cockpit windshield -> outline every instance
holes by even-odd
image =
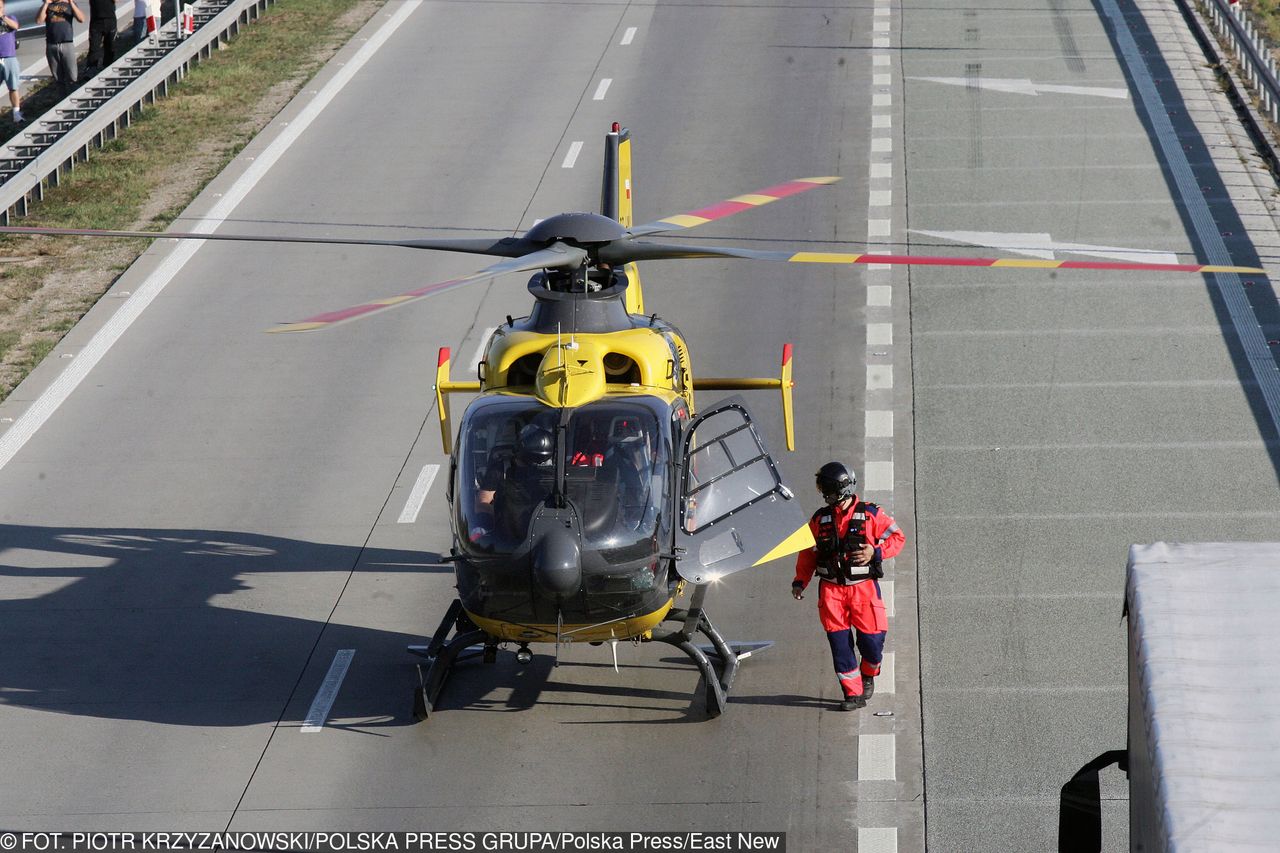
[[[584,544],[609,553],[652,538],[668,495],[670,437],[660,401],[650,399],[604,400],[570,411],[563,430],[559,428],[562,412],[525,399],[495,398],[475,403],[460,428],[456,509],[463,548],[481,553],[510,553],[526,540],[535,508],[560,498],[572,505],[581,521]],[[556,489],[556,458],[563,459],[561,488]]]

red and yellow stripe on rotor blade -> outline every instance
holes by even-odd
[[[723,218],[822,186],[837,182],[841,178],[828,176],[798,179],[725,200],[701,209],[671,216],[652,223],[653,226],[664,225],[666,230],[687,229]]]
[[[1062,260],[1048,260],[1028,258],[979,258],[947,256],[897,255],[806,252],[799,252],[790,256],[786,261],[800,263],[922,265],[1032,269],[1051,269],[1124,270],[1141,270],[1163,272],[1265,274],[1265,270],[1255,267],[1214,265]]]
[[[470,282],[479,276],[468,276],[463,278],[430,284],[405,293],[338,310],[317,315],[298,322],[280,324],[269,331],[273,333],[282,332],[299,332],[316,330],[361,317],[442,292]]]

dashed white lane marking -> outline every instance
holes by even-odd
[[[872,237],[883,236],[887,237],[891,235],[891,221],[886,219],[872,219],[868,221],[868,236]]]
[[[891,15],[891,10],[884,6],[874,9],[874,17],[886,17]]]
[[[612,78],[602,78],[593,97],[593,100],[599,101],[604,99],[607,92],[612,82]]]
[[[884,73],[873,74],[873,86],[890,86],[892,83],[892,75]]]
[[[868,207],[877,207],[890,206],[892,203],[892,191],[886,190],[870,190],[869,195]]]
[[[323,729],[342,682],[348,670],[355,652],[353,648],[338,651],[300,729],[301,732],[317,732]]]
[[[471,376],[477,375],[477,365],[483,360],[485,353],[485,347],[497,328],[496,326],[492,326],[486,328],[480,336],[473,354],[470,361],[466,362],[463,366]]]
[[[877,54],[873,56],[873,66],[882,67],[891,65],[891,57],[886,54]]]
[[[890,21],[876,20],[873,26],[873,31],[877,33],[886,33],[890,31],[891,23]]]
[[[881,671],[875,680],[875,690],[877,695],[896,693],[895,682],[896,675],[895,670],[896,657],[894,652],[884,652],[881,664]]]
[[[4,468],[25,444],[77,387],[115,343],[203,245],[203,241],[193,240],[181,244],[164,258],[155,269],[90,340],[79,354],[19,419],[0,438],[0,469]],[[422,0],[407,0],[365,43],[285,129],[273,140],[206,215],[191,228],[192,232],[213,231],[222,223],[282,156],[408,17],[422,5]]]
[[[868,492],[892,492],[894,484],[893,473],[893,461],[866,461],[865,466],[865,487]]]
[[[892,330],[893,328],[891,323],[871,323],[867,325],[867,346],[887,346],[892,345],[893,341]]]
[[[398,523],[405,524],[411,524],[415,522],[437,474],[440,466],[436,464],[429,464],[424,466],[418,477],[407,501],[398,519]]]
[[[865,431],[866,437],[893,437],[894,412],[890,410],[866,410],[865,415]]]
[[[892,305],[892,287],[888,285],[870,285],[867,289],[867,305],[870,307],[887,307]]]
[[[573,168],[584,144],[583,141],[574,141],[571,145],[566,155],[562,164],[562,168],[568,169]]]
[[[626,30],[620,42],[620,45],[624,46],[632,44],[634,38],[637,32],[637,27],[628,27]]]
[[[892,178],[893,172],[893,168],[891,163],[871,163],[869,167],[869,176],[874,179],[882,178],[887,179]]]
[[[892,106],[892,95],[888,93],[878,93],[873,95],[872,100],[872,107],[888,107]]]
[[[892,269],[892,264],[868,264],[867,268],[872,271],[887,271]]]
[[[896,753],[895,736],[891,734],[860,734],[858,738],[858,781],[882,780],[893,781],[896,777],[895,767],[896,761]]]
[[[878,48],[887,48],[891,47],[891,41],[889,37],[880,36],[873,39],[873,47]]]
[[[897,827],[858,827],[857,853],[898,853]]]
[[[872,116],[872,128],[879,129],[892,128],[892,116],[885,114],[881,114]]]
[[[871,151],[874,153],[890,153],[893,149],[893,141],[891,137],[876,137],[871,140]]]
[[[880,579],[879,583],[882,599],[885,605],[886,616],[889,618],[894,618],[896,614],[895,595],[895,581]]]

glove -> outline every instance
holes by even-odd
[[[802,600],[804,596],[803,595],[804,586],[798,582],[793,582],[791,586],[791,592],[795,600]]]

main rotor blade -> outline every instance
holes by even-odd
[[[164,232],[0,226],[0,234],[129,238],[198,240],[280,243],[298,243],[332,245],[351,245],[412,248],[489,255],[512,258],[526,255],[534,246],[520,238],[508,237],[496,240],[489,238],[435,239],[411,239],[399,240],[329,237],[283,236],[218,233],[186,232]]]
[[[735,197],[695,211],[670,216],[660,220],[629,229],[631,236],[641,236],[690,228],[723,218],[825,185],[839,181],[840,177],[813,177],[799,179]]]
[[[394,296],[314,316],[298,322],[282,324],[268,331],[275,332],[290,332],[311,331],[354,319],[440,293],[474,282],[493,278],[506,273],[541,269],[578,267],[587,260],[586,250],[556,242],[550,247],[499,263],[477,272],[460,278],[431,284]]]
[[[620,242],[600,249],[600,262],[619,265],[634,261],[672,259],[729,258],[787,262],[850,265],[882,264],[1035,269],[1076,269],[1122,271],[1138,270],[1164,272],[1264,274],[1265,270],[1255,267],[1215,265],[1061,260],[1046,260],[1026,258],[985,258],[950,256],[900,255],[775,251],[736,248],[636,242]]]

